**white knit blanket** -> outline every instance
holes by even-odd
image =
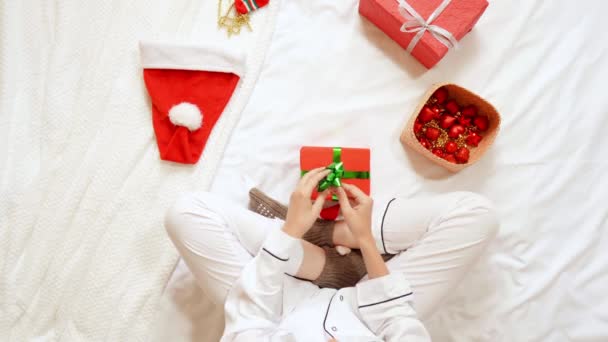
[[[98,1],[47,2],[4,1],[0,3],[0,340],[28,341],[35,339],[55,341],[146,341],[151,339],[152,325],[158,313],[159,297],[178,258],[177,253],[166,236],[162,223],[163,213],[178,194],[189,189],[209,188],[226,143],[256,80],[274,25],[267,25],[277,11],[271,5],[264,15],[253,17],[254,32],[229,39],[216,28],[217,2],[192,0],[162,1],[137,0],[116,2]],[[247,72],[210,139],[203,157],[194,167],[160,161],[154,139],[148,96],[143,83],[137,43],[142,39],[192,43],[214,40],[245,49],[248,53]]]

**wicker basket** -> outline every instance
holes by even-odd
[[[400,139],[402,143],[407,145],[433,162],[447,169],[452,172],[457,172],[473,164],[478,161],[493,143],[498,133],[500,124],[500,116],[497,110],[489,103],[477,95],[464,88],[454,84],[444,83],[446,84],[435,84],[430,88],[414,111],[402,133]],[[470,148],[470,154],[469,161],[464,164],[458,164],[452,163],[436,156],[430,151],[424,148],[417,139],[413,131],[413,127],[417,117],[422,108],[435,91],[441,87],[445,87],[448,91],[449,97],[454,99],[462,106],[473,104],[478,107],[479,113],[488,116],[489,122],[489,129],[483,134],[483,138],[478,147]]]

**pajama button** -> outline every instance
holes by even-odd
[[[341,294],[339,298],[341,302],[342,300],[343,302],[343,298],[344,299],[342,295]]]
[[[337,328],[334,326],[330,329],[335,332],[336,330],[337,332]]]

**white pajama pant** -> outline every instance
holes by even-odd
[[[466,274],[468,270],[497,232],[498,222],[491,203],[480,195],[467,192],[454,192],[440,195],[415,198],[394,198],[375,200],[373,215],[373,233],[379,250],[383,253],[399,254],[386,263],[390,272],[404,272],[416,296],[414,306],[421,319],[428,318],[448,294]],[[229,291],[239,276],[244,266],[257,254],[268,232],[281,228],[283,221],[276,219],[270,219],[252,212],[241,206],[211,193],[202,192],[186,194],[179,198],[166,215],[165,226],[171,239],[203,290],[215,303],[223,305]]]

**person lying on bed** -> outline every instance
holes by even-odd
[[[460,280],[496,233],[498,225],[495,213],[488,200],[474,193],[458,192],[414,199],[394,198],[375,202],[356,187],[346,184],[332,191],[337,193],[344,221],[331,224],[316,221],[328,193],[322,193],[313,203],[310,199],[312,191],[327,173],[322,167],[306,173],[291,196],[284,222],[280,218],[283,209],[274,201],[253,191],[253,207],[266,216],[258,215],[210,193],[187,194],[179,199],[167,213],[165,225],[170,237],[206,294],[219,305],[225,302],[225,330],[221,341],[430,341],[429,335],[421,321],[428,318]],[[343,257],[328,245],[340,245],[358,249]],[[337,289],[315,285],[351,281],[350,286]],[[306,239],[325,246],[319,247]],[[362,264],[368,275],[361,272]]]

